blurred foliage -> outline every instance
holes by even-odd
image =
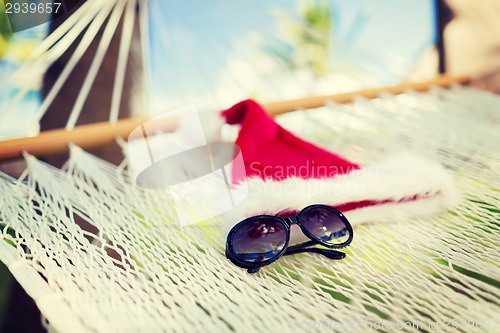
[[[278,16],[283,34],[280,42],[273,45],[267,45],[263,48],[267,53],[279,59],[291,69],[309,68],[317,76],[325,73],[328,69],[328,61],[330,52],[333,23],[332,12],[329,5],[326,0],[309,0],[299,3],[299,20],[293,18],[283,13],[278,13]]]
[[[12,38],[13,34],[8,16],[5,12],[5,8],[2,1],[2,5],[0,7],[0,59],[4,57],[4,56],[7,52],[9,46],[8,41]]]
[[[30,58],[36,48],[39,44],[39,40],[29,39],[16,39],[15,42],[10,43],[8,49],[9,53],[9,57],[11,57],[16,60],[21,62],[26,60]]]
[[[8,52],[10,58],[15,59],[18,61],[23,61],[29,58],[38,44],[40,44],[38,40],[31,38],[14,38],[14,34],[12,30],[8,15],[5,12],[5,8],[1,2],[0,4],[0,59],[5,58]]]

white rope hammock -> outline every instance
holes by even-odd
[[[460,205],[445,214],[429,219],[416,219],[405,223],[369,224],[356,226],[354,240],[344,260],[332,261],[310,253],[283,258],[253,276],[232,264],[224,257],[224,243],[219,236],[219,219],[183,228],[178,225],[169,191],[146,190],[136,186],[129,173],[127,156],[121,165],[115,166],[72,145],[70,158],[63,169],[54,168],[26,153],[27,171],[18,179],[0,180],[0,259],[41,309],[47,329],[59,332],[190,332],[347,331],[395,331],[496,331],[500,324],[499,212],[499,115],[500,97],[456,85],[450,89],[435,88],[426,93],[409,92],[395,96],[386,94],[371,100],[360,98],[349,104],[328,103],[323,107],[290,113],[277,118],[279,122],[302,137],[361,164],[370,164],[377,156],[401,150],[409,150],[441,162],[452,172],[463,197]],[[88,1],[41,45],[33,58],[19,71],[45,70],[88,25],[76,51],[37,113],[36,121],[41,119],[81,56],[93,40],[105,19],[109,17],[95,57],[70,116],[66,129],[74,128],[120,17],[130,23],[123,29],[109,121],[116,122],[122,90],[136,1]],[[143,45],[144,59],[148,59],[146,11],[141,10],[139,22]],[[214,109],[224,102],[214,96]],[[13,103],[28,91],[20,90]]]
[[[441,326],[453,325],[468,333],[482,324],[480,331],[491,331],[499,311],[499,268],[498,169],[499,153],[497,147],[500,98],[467,88],[457,87],[450,90],[437,89],[427,94],[411,93],[358,101],[350,105],[332,105],[280,118],[291,129],[298,129],[301,135],[353,159],[368,163],[378,154],[397,149],[409,149],[438,160],[452,170],[464,198],[456,209],[435,218],[401,223],[356,226],[354,240],[344,261],[332,261],[313,255],[287,256],[253,276],[231,264],[223,255],[223,243],[218,240],[217,222],[180,228],[171,209],[168,192],[139,189],[127,176],[127,159],[118,168],[73,146],[70,159],[63,170],[55,169],[27,154],[28,171],[17,185],[1,181],[0,219],[5,226],[0,247],[0,258],[35,301],[52,327],[61,332],[110,331],[287,331],[294,327],[311,327],[318,329],[322,325],[356,325],[373,325],[423,325],[425,330],[436,322]],[[77,216],[88,223],[76,223]]]

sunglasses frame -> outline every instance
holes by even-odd
[[[292,250],[290,254],[298,252],[294,250],[315,245],[321,245],[333,249],[346,247],[352,242],[353,236],[353,228],[343,213],[332,207],[320,204],[315,204],[303,208],[297,215],[290,217],[281,217],[269,215],[260,215],[247,218],[235,225],[230,231],[227,237],[226,244],[226,249],[225,253],[227,258],[234,264],[240,267],[248,269],[249,274],[257,271],[262,267],[266,266],[274,262],[286,254],[287,250]],[[259,262],[250,262],[239,259],[233,248],[233,235],[242,227],[249,222],[255,221],[261,219],[272,219],[280,222],[284,225],[286,233],[286,240],[283,248],[273,257],[265,261]],[[322,241],[305,228],[300,219],[301,215],[305,212],[315,208],[327,209],[333,212],[342,220],[349,232],[349,237],[344,243],[338,244],[329,244]],[[288,247],[291,234],[291,224],[297,224],[303,232],[311,241],[304,243],[295,245]]]

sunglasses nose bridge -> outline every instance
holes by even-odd
[[[293,217],[289,217],[285,219],[289,221],[287,222],[291,224],[289,225],[295,224],[299,224],[298,221],[298,217],[296,216],[291,216]]]

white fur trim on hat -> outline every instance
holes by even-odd
[[[377,201],[377,204],[343,212],[352,225],[369,222],[397,222],[408,218],[427,216],[443,212],[458,202],[459,196],[455,188],[452,177],[439,163],[407,153],[403,153],[388,157],[379,162],[352,172],[332,178],[318,179],[289,178],[281,181],[265,180],[258,178],[247,179],[248,193],[246,199],[223,216],[223,225],[222,236],[226,235],[232,227],[246,217],[265,214],[274,215],[286,211],[299,211],[310,204],[325,204],[333,207],[337,207],[343,204],[364,201]]]

